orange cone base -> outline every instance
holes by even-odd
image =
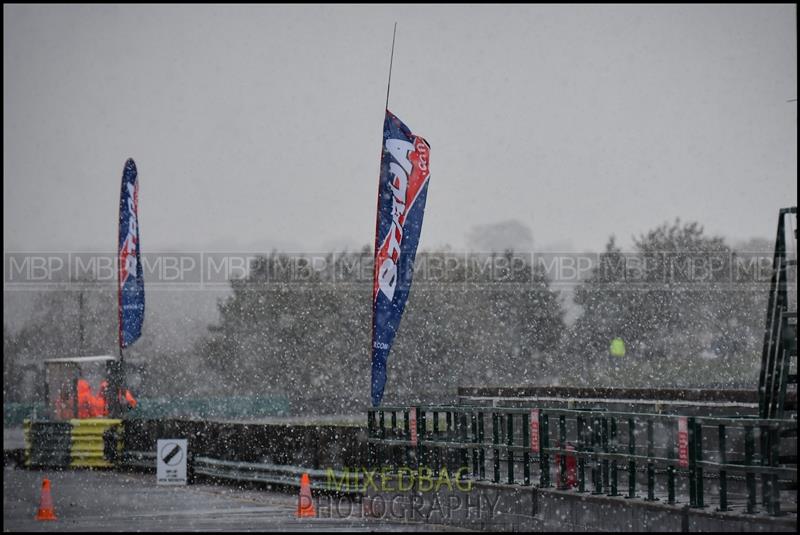
[[[37,513],[36,520],[41,521],[53,521],[57,519],[52,509],[42,509],[40,508]]]
[[[302,508],[298,508],[297,515],[298,518],[307,517],[316,517],[316,513],[313,505],[306,507]]]

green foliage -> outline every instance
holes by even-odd
[[[312,261],[317,267],[306,272],[296,270],[299,258],[273,253],[255,262],[247,279],[231,281],[233,295],[219,304],[220,322],[209,327],[209,336],[197,348],[207,364],[224,377],[223,382],[240,394],[261,392],[285,394],[296,406],[307,406],[317,399],[358,410],[368,403],[370,360],[372,278],[372,256],[367,247],[360,253],[341,253]],[[386,401],[451,397],[457,385],[492,380],[498,383],[536,381],[541,352],[554,351],[564,327],[563,314],[557,293],[551,291],[542,271],[531,267],[531,262],[510,253],[503,255],[454,255],[445,252],[417,255],[414,283],[389,361]]]
[[[707,236],[699,224],[675,221],[635,237],[633,251],[623,253],[612,236],[589,276],[575,287],[574,300],[582,311],[573,325],[566,327],[561,295],[552,287],[541,264],[522,254],[457,254],[446,251],[417,254],[411,292],[389,360],[385,403],[451,401],[458,385],[549,384],[648,387],[720,385],[752,388],[757,381],[769,279],[754,277],[752,258],[732,250],[721,237]],[[176,334],[152,315],[145,323],[145,336],[125,355],[128,363],[138,361],[144,370],[135,394],[148,398],[163,396],[213,397],[252,396],[287,400],[287,411],[359,412],[369,401],[372,282],[372,250],[366,246],[362,251],[313,256],[272,253],[255,260],[247,278],[230,281],[232,294],[218,303],[219,319],[199,342],[171,347],[163,341]],[[4,324],[4,402],[40,400],[42,393],[33,393],[37,365],[45,358],[117,353],[116,292],[115,285],[91,284],[62,291],[38,293],[29,322],[13,334]],[[618,337],[625,341],[625,356],[610,356],[611,341]],[[762,255],[770,265],[771,251],[751,251]]]
[[[758,362],[768,286],[753,279],[744,259],[727,246],[722,238],[705,236],[699,223],[682,223],[677,219],[672,225],[665,224],[635,239],[633,253],[623,254],[612,237],[589,279],[577,288],[574,301],[583,307],[583,313],[574,326],[569,352],[575,357],[602,367],[608,363],[609,342],[618,336],[626,341],[628,352],[620,365],[632,370],[645,366],[632,362],[638,359],[662,361],[688,375],[714,367],[700,359],[717,363],[717,375],[736,358]],[[644,373],[636,386],[669,386],[682,381],[668,374]],[[737,378],[743,383],[754,380],[753,367],[737,365],[737,369],[746,374]],[[595,380],[586,373],[582,379],[588,382]]]

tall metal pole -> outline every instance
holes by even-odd
[[[385,106],[384,121],[385,121],[386,113],[388,113],[388,106],[393,59],[397,22],[395,22],[394,27],[392,45],[390,59],[390,64],[387,88],[386,102]],[[377,259],[378,249],[379,245],[377,241],[378,225],[380,218],[380,199],[381,185],[380,176],[379,174],[378,194],[376,204],[376,238],[374,250],[374,259]],[[373,344],[375,336],[375,318],[374,301],[373,303],[372,328],[369,349],[369,353],[374,358],[373,350],[374,352]],[[385,124],[385,122],[382,125],[382,131]],[[382,150],[384,149],[382,140]]]
[[[81,289],[78,296],[79,312],[78,320],[79,322],[78,328],[79,340],[79,356],[85,356],[85,333],[83,317],[84,307],[84,297],[83,290]]]
[[[120,395],[123,383],[122,371],[124,358],[123,349],[124,342],[123,337],[123,319],[122,296],[122,258],[120,254],[119,233],[118,227],[117,238],[117,250],[116,254],[117,258],[118,290],[118,337],[119,357],[119,361],[109,361],[107,368],[108,374],[108,386],[106,394],[106,402],[109,414],[113,418],[122,418],[122,407],[120,401]],[[120,213],[118,217],[118,225],[121,225],[121,215],[123,208],[122,203],[120,203]],[[126,187],[123,179],[122,188]]]
[[[389,95],[390,90],[391,78],[393,60],[393,56],[395,41],[397,22],[395,22],[394,26],[392,46],[391,50],[389,74],[387,86],[386,109],[388,109]]]

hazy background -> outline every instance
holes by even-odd
[[[120,180],[125,159],[134,157],[139,170],[141,240],[144,252],[185,251],[306,252],[357,251],[373,241],[382,126],[393,24],[398,23],[389,108],[432,145],[432,172],[420,249],[429,251],[602,251],[611,234],[624,252],[634,247],[633,237],[678,218],[703,224],[707,236],[720,236],[740,250],[772,248],[778,209],[797,203],[797,90],[795,5],[632,6],[462,5],[333,6],[329,5],[33,6],[3,6],[4,142],[4,252],[115,251]],[[230,288],[165,290],[150,284],[144,336],[135,351],[144,361],[189,351],[219,317],[217,299],[231,294]],[[63,317],[64,338],[77,331],[76,292],[37,302],[40,293],[4,286],[4,324],[13,334],[26,325],[49,325]],[[113,333],[116,302],[112,292],[92,297],[93,316]],[[76,346],[65,338],[47,354],[28,344],[20,360],[72,354]],[[84,352],[113,352],[116,340],[100,329]],[[569,325],[579,315],[568,289],[559,296]],[[760,304],[748,310],[757,325],[764,310]]]
[[[612,232],[627,246],[631,235],[675,217],[704,222],[707,231],[738,239],[773,235],[777,209],[796,200],[797,148],[796,98],[795,5],[636,6],[404,5],[381,6],[275,5],[251,6],[38,6],[4,5],[4,250],[114,250],[120,177],[125,159],[133,156],[139,168],[142,243],[146,250],[270,248],[316,251],[344,245],[357,248],[373,239],[381,133],[393,22],[398,28],[389,108],[432,144],[432,176],[421,246],[465,248],[470,227],[514,219],[531,229],[534,245],[598,251]]]

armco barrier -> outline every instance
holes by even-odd
[[[107,436],[109,432],[116,434],[121,423],[119,419],[101,419],[96,419],[71,420],[71,460],[70,467],[75,468],[87,467],[94,468],[110,468],[114,466],[113,462],[122,449],[120,441],[115,437],[110,439],[110,445]]]
[[[223,461],[211,458],[195,456],[193,461],[194,475],[201,475],[217,479],[255,482],[283,486],[300,486],[300,479],[303,474],[309,474],[311,488],[318,491],[330,491],[335,490],[346,493],[357,493],[361,492],[363,476],[359,471],[353,474],[331,469],[327,470],[321,470],[265,463],[248,463],[232,461]],[[336,481],[348,480],[348,485],[336,487]]]
[[[130,419],[123,422],[124,448],[121,459],[121,465],[139,468],[155,469],[155,452],[158,439],[173,438],[182,438],[187,440],[190,458],[195,465],[202,458],[207,470],[232,472],[242,468],[256,473],[269,472],[273,466],[278,466],[308,470],[321,470],[363,466],[367,451],[366,432],[363,427],[336,425],[257,423],[169,419],[150,420]]]
[[[75,419],[64,422],[55,422],[51,421],[33,422],[28,420],[24,422],[25,448],[25,465],[29,467],[88,468],[109,468],[113,466],[115,454],[121,450],[121,445],[115,435],[109,439],[109,433],[116,433],[122,420],[110,419]]]

